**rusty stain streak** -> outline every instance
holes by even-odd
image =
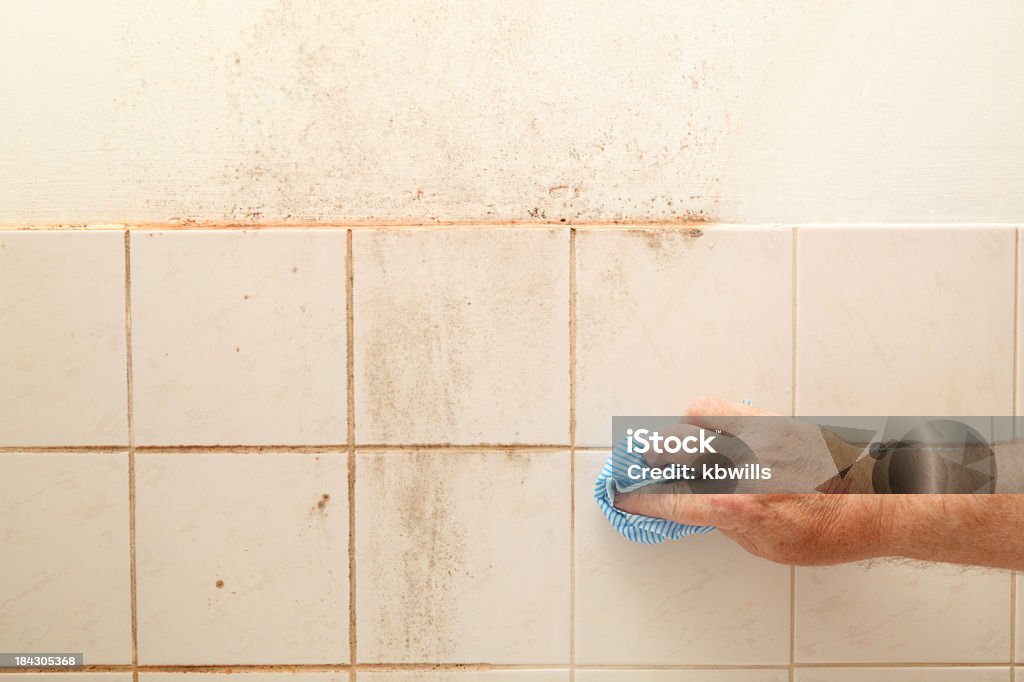
[[[643,217],[622,217],[604,220],[575,220],[569,217],[543,218],[541,209],[537,208],[527,212],[531,215],[536,212],[537,218],[525,220],[506,219],[500,220],[460,220],[388,219],[369,217],[362,219],[335,221],[305,221],[283,220],[247,223],[213,220],[202,221],[193,219],[186,220],[154,221],[110,223],[57,223],[33,225],[29,224],[0,224],[0,231],[85,231],[108,230],[145,231],[206,230],[240,230],[245,231],[289,229],[369,229],[392,228],[426,229],[437,228],[518,228],[568,226],[584,229],[616,228],[626,226],[683,226],[718,222],[715,217],[703,212],[689,212],[672,217],[654,219]]]

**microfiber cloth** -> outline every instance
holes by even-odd
[[[676,540],[687,536],[709,533],[716,529],[712,527],[688,525],[666,520],[627,513],[614,507],[615,494],[628,493],[660,481],[645,476],[639,480],[628,477],[627,470],[634,464],[644,467],[648,466],[642,455],[628,452],[625,437],[614,449],[599,475],[595,484],[594,495],[598,505],[617,532],[631,541],[646,544],[657,544],[667,540]]]

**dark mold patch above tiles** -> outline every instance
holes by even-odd
[[[263,8],[218,57],[225,80],[226,151],[211,168],[200,192],[151,199],[147,209],[181,216],[180,220],[212,219],[234,223],[302,223],[347,220],[525,220],[529,222],[676,220],[689,210],[699,219],[718,206],[721,144],[731,133],[719,111],[741,105],[749,93],[730,67],[731,50],[715,51],[712,63],[691,50],[676,54],[684,42],[674,26],[651,45],[673,64],[673,76],[658,86],[657,106],[631,112],[638,98],[651,94],[646,79],[629,78],[621,92],[618,68],[630,68],[627,49],[607,77],[606,88],[581,87],[577,76],[555,59],[547,60],[550,76],[529,81],[542,91],[523,88],[521,74],[548,48],[562,57],[556,32],[542,19],[526,21],[514,2],[481,19],[470,4],[438,8],[428,3],[406,10],[373,3],[308,2],[299,13],[292,2],[281,0]],[[597,65],[586,51],[572,55],[582,69]],[[587,32],[569,22],[570,43]],[[455,86],[449,76],[454,62],[464,72]],[[715,40],[727,40],[728,31],[720,26]],[[523,97],[531,97],[535,106],[522,107]],[[493,111],[505,112],[496,122]]]

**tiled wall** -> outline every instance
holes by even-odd
[[[229,671],[249,682],[483,682],[869,682],[1008,682],[1024,656],[1024,588],[1007,572],[889,563],[795,570],[753,558],[716,533],[658,547],[631,546],[612,531],[589,498],[615,413],[678,413],[699,392],[750,401],[778,412],[1011,414],[1021,401],[1019,236],[1015,228],[802,228],[703,225],[630,229],[618,226],[207,230],[6,230],[0,237],[0,651],[83,651],[93,671],[25,678],[45,682],[177,682],[220,682]]]

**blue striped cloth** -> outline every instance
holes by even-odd
[[[627,493],[659,481],[647,477],[637,480],[630,478],[627,473],[629,467],[634,464],[648,466],[642,455],[627,452],[625,437],[614,449],[599,475],[595,484],[594,495],[598,505],[617,532],[630,541],[646,544],[657,544],[666,540],[674,540],[693,535],[709,533],[716,529],[712,527],[687,525],[666,520],[627,513],[614,507],[615,494],[620,493]]]

